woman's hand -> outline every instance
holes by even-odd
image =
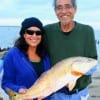
[[[27,91],[28,90],[24,88],[20,88],[22,89],[19,89],[19,93],[22,94],[26,93]],[[23,99],[26,100],[35,100],[30,98],[31,97],[28,98],[29,97]],[[42,98],[38,98],[38,100],[42,100]]]
[[[27,91],[28,90],[24,88],[20,88],[22,89],[19,89],[19,93],[22,94],[26,93]]]
[[[19,89],[19,93],[22,94],[26,93],[27,91],[28,90],[24,88],[20,88],[22,89]],[[25,98],[23,99],[26,100],[33,100],[35,99]]]

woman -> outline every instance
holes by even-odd
[[[24,93],[26,92],[28,88],[30,88],[37,79],[44,71],[48,70],[50,66],[48,57],[47,57],[44,46],[43,45],[42,37],[44,32],[43,26],[39,19],[32,17],[24,20],[21,25],[20,36],[16,42],[14,47],[8,51],[4,59],[4,63],[3,68],[4,66],[4,72],[2,82],[2,87],[5,91],[7,94],[7,88],[9,88],[19,93]]]

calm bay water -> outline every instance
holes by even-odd
[[[18,38],[19,34],[20,27],[18,26],[1,26],[0,29],[0,47],[3,48],[12,47],[15,40]]]
[[[1,49],[4,48],[12,47],[15,41],[18,37],[19,36],[20,26],[0,26],[0,47]],[[99,62],[98,66],[98,70],[100,70],[100,30],[95,30],[96,46],[97,46],[98,58],[98,62]]]

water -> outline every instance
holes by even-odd
[[[19,36],[20,26],[0,26],[0,48],[5,48],[12,47],[15,41]],[[98,65],[99,65],[97,68],[99,71],[100,69],[100,30],[95,30],[96,46],[97,48],[98,58],[98,63],[99,61]]]
[[[4,48],[12,47],[13,46],[14,42],[19,36],[20,27],[18,26],[0,26],[0,47],[1,49]],[[95,30],[96,45],[97,49],[98,57],[98,61],[97,72],[100,72],[100,30]],[[1,88],[1,85],[0,87],[0,96],[2,96],[5,100],[9,100],[8,97]],[[3,67],[2,66],[3,60],[0,59],[0,82],[1,82],[3,71]]]
[[[95,32],[96,44],[98,56],[98,62],[97,71],[100,71],[100,30],[95,30]]]
[[[0,46],[1,48],[5,48],[12,47],[16,39],[18,38],[19,34],[20,27],[18,26],[0,26]]]

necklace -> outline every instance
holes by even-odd
[[[40,62],[42,60],[40,59],[30,59],[31,62]]]

